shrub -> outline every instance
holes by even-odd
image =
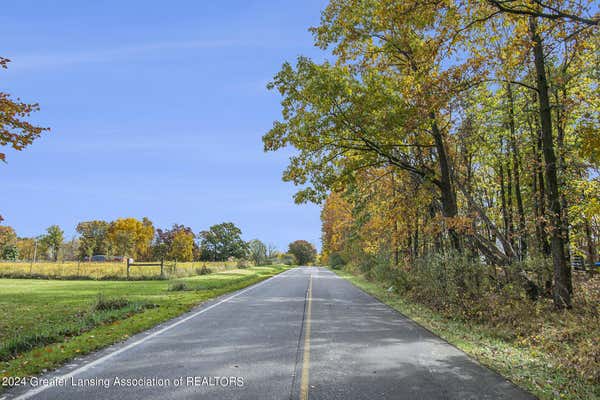
[[[169,285],[169,286],[167,290],[170,291],[184,291],[191,290],[185,282],[176,282]]]
[[[237,268],[244,269],[250,267],[250,263],[246,260],[239,260],[237,263]]]
[[[196,274],[199,275],[207,275],[213,272],[212,269],[208,268],[205,265],[200,268],[196,268]]]
[[[513,275],[523,271],[529,276],[531,276],[535,284],[542,289],[551,286],[553,279],[553,266],[551,258],[537,255],[531,255],[524,260],[525,261],[515,263],[510,270],[512,273],[510,278],[514,279]]]
[[[266,265],[275,265],[280,263],[280,259],[277,257],[276,256],[266,259],[265,264]]]
[[[328,261],[330,266],[334,269],[340,269],[344,266],[345,266],[347,262],[346,261],[340,253],[336,252],[335,252],[330,255],[329,254]]]
[[[287,253],[280,256],[280,262],[286,265],[290,266],[298,264],[297,263],[296,258],[293,254]]]
[[[0,259],[1,259],[9,261],[17,261],[17,260],[19,256],[19,252],[17,246],[13,245],[5,245],[1,250]]]
[[[438,253],[429,255],[416,260],[409,276],[409,284],[415,287],[420,300],[434,306],[441,306],[445,304],[465,305],[465,300],[479,298],[490,289],[489,270],[480,259],[467,254],[461,254],[454,252],[443,253]]]
[[[119,297],[113,298],[105,297],[103,293],[99,293],[95,302],[92,307],[93,310],[96,311],[117,310],[125,307],[130,304],[129,300],[123,297]]]

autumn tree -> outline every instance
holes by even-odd
[[[598,16],[589,16],[589,1],[568,0],[553,2],[495,1],[489,0],[490,10],[483,6],[475,11],[478,15],[478,21],[490,21],[486,24],[476,27],[477,31],[484,33],[483,37],[497,35],[496,26],[511,23],[514,39],[506,41],[504,54],[523,59],[525,54],[532,59],[530,72],[532,83],[517,81],[518,69],[513,67],[507,75],[509,84],[513,82],[532,90],[537,101],[536,122],[539,126],[539,145],[544,163],[545,199],[548,206],[548,215],[550,235],[550,245],[554,269],[554,302],[557,307],[571,307],[572,286],[570,267],[568,263],[568,242],[567,201],[564,192],[566,164],[564,150],[566,119],[561,110],[567,110],[565,86],[568,80],[569,63],[584,51],[581,43],[587,41],[600,20]],[[552,64],[559,65],[557,79],[553,82],[547,71],[553,68]],[[552,93],[554,84],[556,93],[555,99],[556,119],[552,112]],[[484,43],[483,47],[490,47],[490,43]],[[552,51],[554,60],[548,58]],[[564,50],[553,50],[557,47]]]
[[[17,246],[18,241],[16,233],[12,227],[6,226],[0,226],[0,259],[14,261],[16,261],[19,256],[19,250]]]
[[[152,247],[152,251],[154,259],[162,259],[167,258],[181,260],[192,260],[198,251],[197,246],[194,240],[195,236],[191,228],[180,224],[173,224],[170,229],[165,229],[157,228],[154,240]],[[191,250],[192,254],[190,257],[188,250],[190,239],[191,237]],[[175,244],[176,236],[177,238],[177,244]]]
[[[174,233],[173,238],[168,254],[167,253],[168,258],[184,262],[191,261],[193,260],[194,246],[194,237],[193,233],[183,230],[179,230]]]
[[[77,225],[76,230],[80,235],[79,256],[82,259],[86,257],[90,260],[93,255],[107,254],[109,244],[107,235],[110,224],[108,222],[97,220],[81,222]]]
[[[10,146],[15,150],[20,151],[27,147],[45,131],[50,130],[48,128],[39,127],[25,120],[34,112],[39,110],[39,106],[36,102],[30,104],[22,102],[17,98],[15,101],[8,93],[0,92],[0,146]],[[0,57],[0,68],[7,69],[10,60],[6,58]],[[0,152],[0,162],[5,160],[5,153]]]
[[[593,202],[594,173],[595,137],[599,127],[597,79],[598,15],[592,15],[589,1],[528,2],[524,1],[443,2],[332,0],[323,12],[320,26],[312,29],[317,45],[330,51],[335,61],[317,63],[305,57],[284,65],[270,85],[282,95],[282,117],[262,139],[267,152],[291,146],[297,149],[284,173],[284,179],[300,186],[295,201],[325,202],[322,216],[324,255],[343,250],[345,258],[373,266],[365,257],[384,255],[390,264],[398,266],[435,252],[444,255],[451,251],[485,259],[487,263],[512,272],[535,299],[549,283],[535,284],[521,265],[529,257],[553,258],[552,283],[555,307],[570,307],[572,289],[568,259],[573,251],[589,253],[598,234],[593,217],[573,205]],[[347,204],[344,214],[337,206]]]
[[[52,225],[46,229],[46,233],[41,239],[41,243],[47,248],[50,253],[50,256],[55,262],[58,261],[59,253],[64,241],[64,231],[57,225]]]
[[[8,226],[0,226],[0,248],[3,248],[5,246],[15,244],[17,240],[17,236],[15,231],[12,227]]]
[[[112,247],[119,255],[137,258],[147,257],[154,234],[154,228],[152,223],[149,219],[145,218],[141,221],[134,218],[120,218],[110,223],[107,232],[107,238]]]
[[[18,238],[16,244],[20,258],[24,260],[33,260],[34,256],[36,252],[36,245],[37,239],[33,238]]]
[[[27,118],[34,112],[39,110],[39,105],[36,103],[26,103],[17,98],[12,98],[10,94],[0,91],[0,147],[9,146],[16,151],[20,151],[32,144],[35,139],[39,138],[44,131],[48,131],[49,128],[40,127],[27,121]],[[0,69],[7,69],[10,60],[0,56]],[[5,161],[7,155],[2,151],[0,151],[0,161]],[[0,214],[0,223],[3,219]]]

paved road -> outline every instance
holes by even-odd
[[[39,384],[34,388],[22,388],[9,394],[7,398],[62,399],[336,399],[534,399],[500,376],[474,362],[463,353],[325,269],[312,267],[294,269],[244,290],[208,303],[177,319],[46,376],[54,386]],[[137,387],[140,378],[154,380]],[[116,384],[116,377],[129,380]]]

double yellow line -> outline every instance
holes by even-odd
[[[307,295],[307,308],[305,317],[304,340],[303,362],[302,369],[300,391],[300,400],[308,400],[309,384],[310,355],[310,345],[311,323],[312,297],[312,275],[311,273]]]

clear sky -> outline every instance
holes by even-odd
[[[149,217],[158,228],[183,222],[198,232],[217,222],[232,221],[242,229],[245,239],[259,238],[283,250],[291,240],[306,239],[318,245],[320,234],[319,207],[293,204],[294,186],[280,181],[289,153],[263,153],[261,137],[280,115],[279,95],[264,88],[286,59],[292,61],[300,54],[320,58],[322,53],[314,47],[308,27],[317,25],[326,0],[278,1],[229,0],[211,1],[161,1],[137,0],[83,1],[3,0],[0,27],[3,44],[0,55],[12,59],[8,70],[0,71],[0,89],[29,102],[39,102],[42,108],[32,120],[53,130],[21,153],[7,151],[7,164],[0,165],[0,215],[23,236],[40,235],[50,224],[60,224],[70,240],[79,221],[95,219],[113,220],[118,217]]]

